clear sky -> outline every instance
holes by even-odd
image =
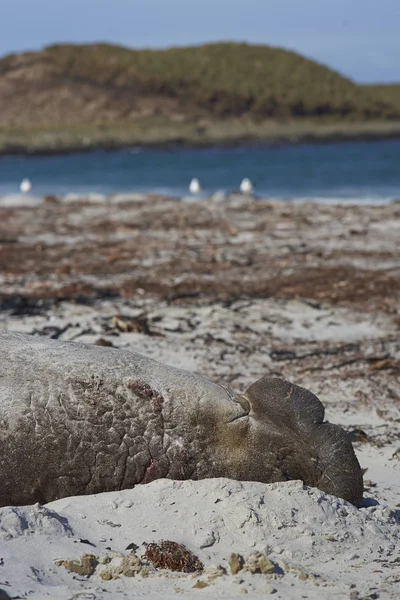
[[[107,41],[137,48],[150,47],[157,48],[175,45],[192,45],[210,41],[244,41],[289,48],[329,66],[359,82],[400,82],[400,0],[4,0],[0,0],[0,54],[40,48],[51,43]]]

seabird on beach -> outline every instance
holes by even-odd
[[[193,178],[190,182],[189,187],[190,193],[193,194],[199,194],[202,190],[199,180],[197,178]]]
[[[244,194],[251,194],[253,191],[253,186],[251,180],[247,178],[244,178],[241,183],[240,186],[240,191]]]
[[[25,178],[21,181],[20,186],[20,191],[25,194],[25,193],[29,193],[32,187],[32,185],[29,179]]]

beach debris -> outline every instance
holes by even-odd
[[[259,551],[256,551],[249,555],[244,564],[243,570],[252,574],[260,574],[271,575],[278,571],[277,565],[271,561],[268,557]]]
[[[218,564],[216,565],[212,565],[204,570],[203,575],[207,576],[208,581],[211,582],[218,578],[223,577],[227,575],[227,571],[222,565]]]
[[[349,437],[352,442],[357,442],[366,443],[370,440],[366,432],[359,428],[356,428],[348,432]]]
[[[151,332],[148,320],[146,315],[142,315],[135,317],[129,317],[122,315],[115,315],[112,319],[111,324],[112,328],[116,329],[123,333],[131,332],[140,333],[147,335],[151,335]]]
[[[137,552],[135,551],[139,549],[139,546],[132,542],[128,544],[128,546],[124,549],[127,550],[131,550],[132,553]]]
[[[32,185],[29,179],[25,178],[21,180],[20,187],[20,191],[24,194],[26,194],[30,192],[32,187]]]
[[[208,583],[204,581],[199,580],[191,587],[195,588],[202,589],[209,586],[209,583]]]
[[[79,538],[78,539],[73,541],[76,543],[80,543],[89,545],[93,547],[96,547],[96,544],[93,543],[87,539]]]
[[[111,341],[101,337],[94,342],[94,345],[102,346],[107,347],[113,347],[113,343]]]
[[[231,553],[228,563],[230,568],[230,571],[232,575],[236,575],[243,568],[244,562],[243,556],[239,554],[235,553]]]
[[[113,579],[119,579],[121,575],[128,577],[134,577],[139,574],[146,577],[153,573],[152,568],[142,564],[141,560],[137,555],[133,554],[126,556],[115,553],[114,555],[110,554],[105,557],[102,561],[105,566],[99,573],[100,578],[105,581],[109,581]]]
[[[291,574],[301,581],[306,581],[308,580],[313,581],[314,585],[319,585],[318,581],[319,582],[324,583],[326,580],[322,575],[315,573],[305,568],[300,564],[290,563],[286,561],[282,561],[282,573]],[[329,541],[338,541],[332,535]]]
[[[94,573],[96,568],[98,564],[98,558],[94,555],[85,553],[80,560],[59,560],[54,563],[58,566],[63,566],[67,571],[78,574],[78,575],[90,577]]]
[[[67,571],[90,578],[95,572],[102,580],[107,581],[114,579],[119,579],[121,575],[128,577],[133,577],[138,574],[147,577],[154,572],[154,568],[143,563],[138,556],[132,553],[127,556],[118,552],[111,552],[101,557],[90,554],[83,554],[81,559],[75,560],[58,560],[54,562],[58,566],[63,566]]]
[[[59,339],[61,335],[65,333],[69,328],[73,327],[72,323],[67,323],[66,325],[61,327],[56,325],[51,325],[40,328],[36,328],[32,330],[32,335],[38,335],[52,339]]]
[[[190,182],[189,186],[189,190],[191,194],[199,194],[202,190],[199,180],[197,178],[193,178]]]
[[[390,356],[386,356],[382,357],[372,357],[370,360],[369,369],[374,370],[381,370],[385,369],[396,370],[400,371],[400,360],[394,358]]]
[[[143,557],[150,562],[154,567],[174,571],[190,573],[204,570],[204,565],[195,555],[182,544],[173,541],[163,540],[161,542],[155,543],[145,543],[146,550]]]
[[[44,203],[47,204],[56,204],[60,202],[60,199],[54,194],[46,194],[48,195],[44,196]]]
[[[248,572],[252,574],[262,574],[267,575],[278,574],[282,574],[280,567],[272,561],[264,553],[257,551],[253,551],[245,560],[242,555],[237,553],[231,553],[228,563],[230,570],[230,574],[235,575],[241,571]]]
[[[237,575],[240,571],[252,574],[261,574],[269,576],[275,575],[283,575],[283,571],[276,563],[272,561],[263,553],[259,551],[253,551],[245,560],[242,555],[237,553],[231,553],[228,563],[231,575]]]
[[[241,193],[246,194],[252,194],[254,189],[251,181],[249,178],[245,178],[241,181],[240,188]]]

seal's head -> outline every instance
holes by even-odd
[[[342,498],[356,505],[360,504],[363,491],[362,471],[347,434],[341,427],[324,422],[324,407],[317,397],[307,390],[280,378],[266,376],[252,384],[242,396],[236,396],[236,401],[242,408],[237,410],[237,416],[219,429],[219,450],[224,453],[223,460],[229,463],[229,470],[233,472],[232,477],[243,480],[252,480],[270,482],[299,479],[306,484]]]

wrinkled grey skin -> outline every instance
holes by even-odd
[[[21,505],[36,502],[44,503],[66,496],[96,493],[127,488],[159,478],[194,479],[218,477],[269,482],[297,479],[359,505],[363,489],[361,470],[348,437],[340,427],[323,422],[324,408],[318,399],[308,391],[279,378],[265,377],[256,382],[241,396],[199,375],[172,368],[132,352],[75,343],[66,343],[33,336],[5,333],[0,335],[0,505]]]

